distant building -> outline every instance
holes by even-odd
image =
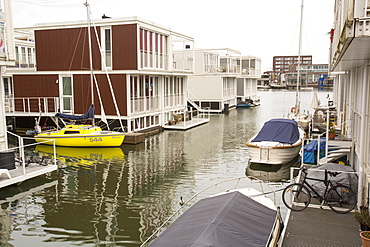
[[[313,64],[309,65],[302,65],[300,71],[299,70],[300,76],[300,86],[322,87],[331,87],[332,85],[332,80],[327,80],[330,78],[327,78],[328,72],[328,64]],[[292,70],[294,71],[289,71],[286,75],[287,86],[290,87],[296,87],[297,83],[298,72],[297,71],[297,67],[296,67]]]
[[[230,108],[236,107],[238,100],[243,101],[247,99],[257,100],[257,80],[261,73],[261,59],[251,56],[241,56],[240,52],[226,48],[221,49],[197,49],[193,52],[195,53],[194,74],[188,76],[187,84],[189,103],[198,110],[207,111],[213,113],[221,113],[226,111]],[[181,55],[175,53],[175,57],[184,60],[183,54]]]
[[[297,83],[298,71],[298,65],[300,65],[299,77],[300,77],[300,86],[332,86],[332,80],[327,79],[328,71],[328,64],[312,64],[312,55],[300,55],[300,61],[298,60],[299,56],[273,56],[273,70],[264,73],[269,74],[270,84],[273,88],[275,84],[276,85],[282,85],[286,87],[296,87]]]

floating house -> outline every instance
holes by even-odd
[[[15,67],[8,67],[4,74],[9,90],[7,97],[6,115],[8,119],[7,124],[17,128],[29,128],[34,125],[34,118],[41,116],[40,125],[46,125],[53,124],[48,117],[54,116],[56,112],[71,114],[84,114],[88,109],[94,97],[95,101],[95,118],[102,118],[102,111],[98,100],[100,96],[106,117],[113,126],[120,126],[119,121],[125,126],[127,132],[133,132],[162,127],[174,119],[174,114],[185,111],[187,106],[187,76],[193,73],[193,38],[177,33],[170,29],[136,17],[112,19],[108,18],[94,20],[94,24],[91,28],[92,40],[92,67],[99,90],[94,89],[94,94],[91,93],[90,78],[90,62],[88,44],[88,25],[87,21],[44,24],[26,28],[18,28],[15,32],[19,35],[16,42],[17,62]],[[181,58],[174,56],[182,53]]]
[[[238,100],[244,101],[247,99],[257,100],[257,80],[260,76],[261,68],[261,59],[250,56],[242,56],[240,52],[232,49],[225,48],[223,49],[195,49],[194,75],[188,76],[188,94],[189,100],[192,106],[199,110],[214,113],[219,113],[226,112],[231,108],[236,107]]]
[[[369,194],[370,170],[370,121],[369,117],[370,113],[370,88],[369,84],[370,38],[369,18],[370,14],[368,1],[336,1],[334,8],[334,26],[331,32],[330,61],[330,72],[329,76],[333,79],[333,100],[336,106],[337,112],[337,119],[338,125],[341,129],[341,135],[352,142],[352,153],[349,162],[359,174],[359,194],[358,201],[359,206],[367,206]]]

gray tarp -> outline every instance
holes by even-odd
[[[210,246],[265,246],[268,240],[276,218],[277,212],[259,203],[239,192],[235,191],[221,195],[200,200],[191,207],[183,214],[152,243],[149,247],[170,247],[197,246],[201,247]]]
[[[319,166],[315,166],[307,170],[308,172],[308,176],[306,177],[311,177],[319,179],[324,179],[325,173],[322,171],[326,170],[333,171],[339,171],[352,172],[354,171],[352,167],[344,165],[342,165],[334,163],[327,163]],[[353,191],[357,194],[358,176],[354,173],[341,173],[336,176],[332,177],[328,174],[328,179],[332,181],[334,185],[338,183],[341,184],[346,185],[351,187]],[[319,194],[323,194],[325,190],[325,186],[323,182],[318,181],[306,180],[309,184],[313,186],[313,187]]]

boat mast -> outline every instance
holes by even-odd
[[[296,102],[296,114],[299,114],[300,108],[299,96],[300,82],[301,56],[302,35],[303,21],[303,9],[304,3],[303,5],[304,0],[302,0],[301,5],[300,25],[299,38],[298,56],[297,71],[297,79]]]
[[[91,99],[92,105],[94,102],[94,98],[93,77],[94,79],[93,72],[92,53],[91,33],[90,12],[90,5],[89,5],[87,0],[86,0],[85,4],[87,12],[87,22],[88,34],[89,52],[89,58],[90,76],[91,94]],[[92,121],[92,125],[95,125],[95,121],[93,117]]]

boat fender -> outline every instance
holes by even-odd
[[[291,108],[291,113],[296,113],[296,108],[294,107]]]

